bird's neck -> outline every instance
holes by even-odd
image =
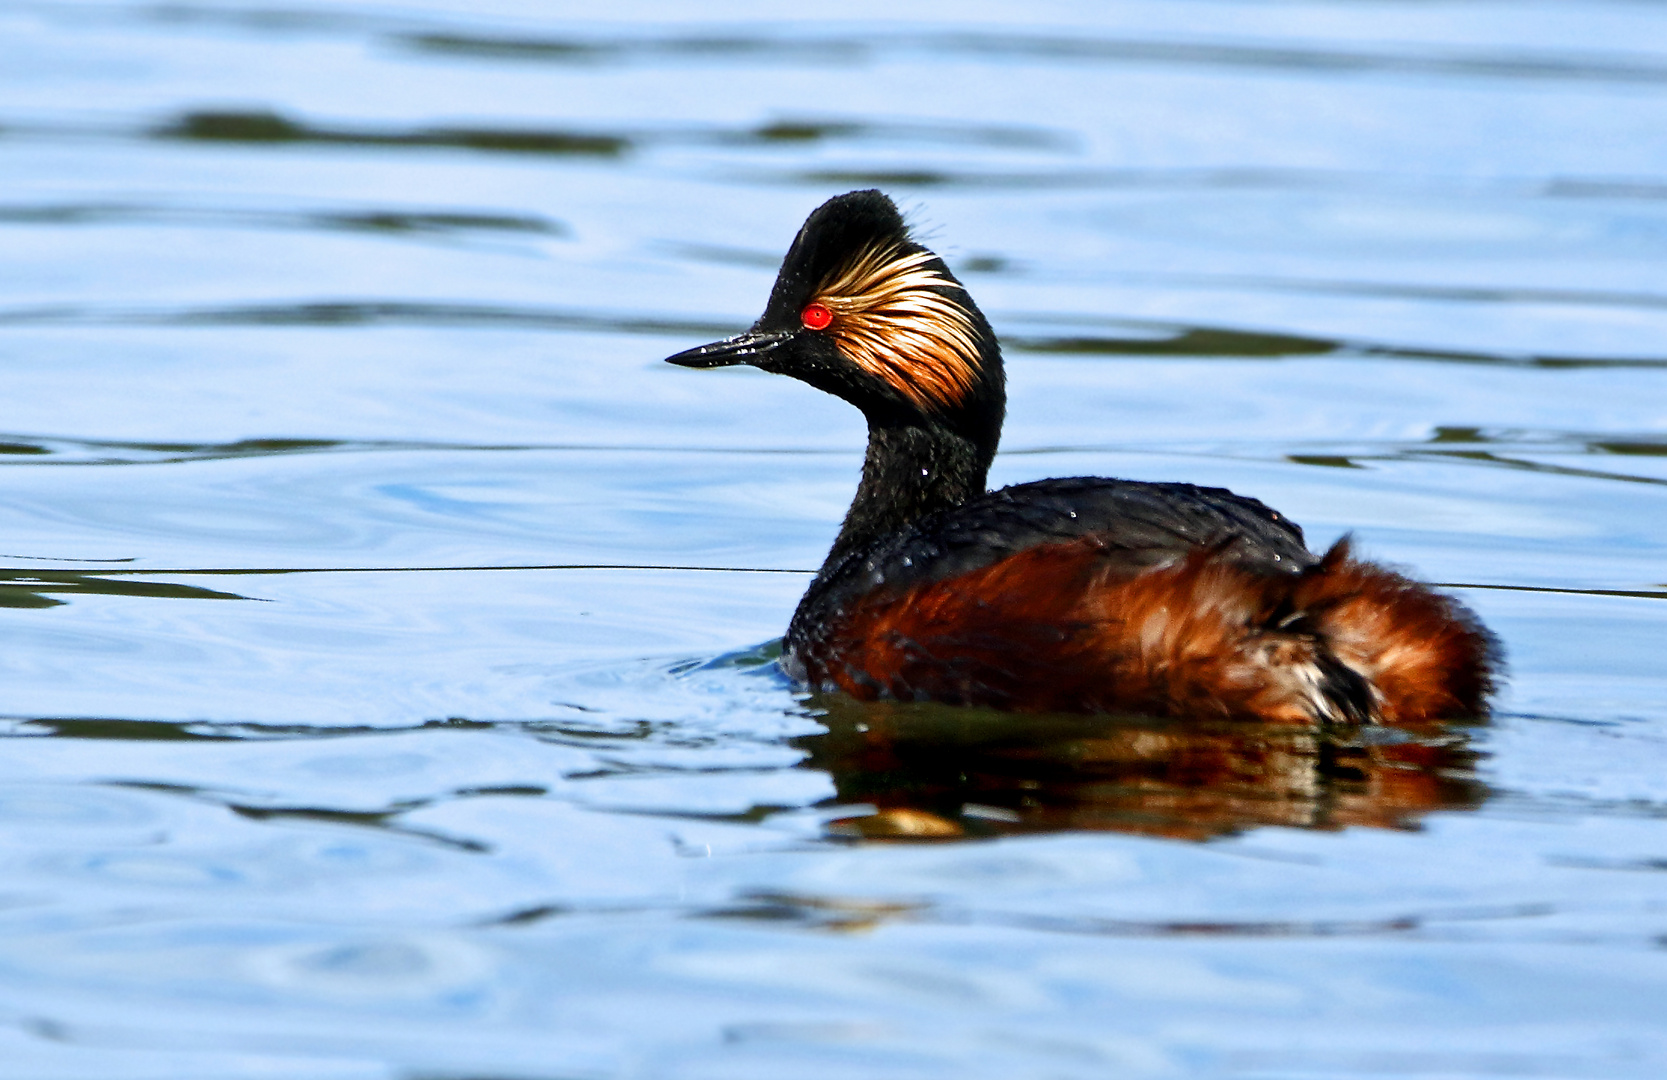
[[[902,529],[929,513],[958,505],[985,492],[987,474],[994,450],[934,422],[882,424],[872,419],[861,483],[823,568],[825,572],[847,554]]]

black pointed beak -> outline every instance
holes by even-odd
[[[767,333],[748,332],[737,336],[684,351],[666,358],[667,362],[685,367],[704,368],[756,363],[770,352],[790,340],[793,335],[785,332]]]

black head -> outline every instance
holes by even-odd
[[[763,315],[746,334],[669,356],[670,363],[697,368],[747,364],[775,373],[791,375],[859,406],[874,425],[940,425],[993,453],[1000,431],[1006,397],[999,348],[985,318],[939,257],[913,240],[893,200],[876,190],[850,192],[830,200],[810,214],[785,257]]]

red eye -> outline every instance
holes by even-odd
[[[804,326],[809,329],[818,331],[827,328],[833,320],[833,314],[829,308],[820,303],[813,302],[807,305],[801,312],[801,319]]]

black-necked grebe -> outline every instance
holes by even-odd
[[[1214,488],[1091,477],[1051,479],[985,491],[1006,408],[1000,349],[987,320],[940,258],[912,239],[894,203],[880,191],[859,191],[833,198],[811,214],[787,253],[762,318],[745,334],[667,358],[689,368],[745,364],[804,380],[859,407],[871,430],[860,485],[831,551],[793,616],[784,641],[783,665],[797,680],[869,699],[929,700],[1028,711],[1129,712],[1301,722],[1405,722],[1480,715],[1492,686],[1493,639],[1463,605],[1393,571],[1351,558],[1346,539],[1318,557],[1306,548],[1301,529],[1260,502]]]

